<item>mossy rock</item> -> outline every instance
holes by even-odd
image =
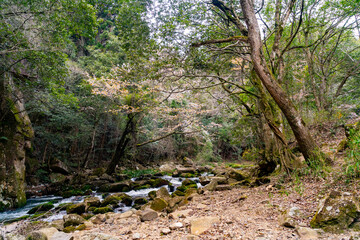
[[[54,206],[52,203],[43,203],[45,204],[41,204],[34,207],[27,212],[29,214],[33,214],[39,212],[45,212],[50,210],[55,207]]]
[[[84,203],[78,203],[71,205],[66,208],[66,210],[67,214],[76,213],[76,214],[80,214],[84,213],[86,208],[86,204]]]
[[[71,233],[75,231],[76,229],[76,227],[74,226],[67,226],[69,227],[65,227],[63,230],[63,232],[67,233]]]
[[[99,207],[101,203],[100,199],[97,197],[88,197],[84,199],[84,203],[86,204],[86,208],[95,207]]]
[[[193,178],[198,176],[198,174],[194,173],[181,173],[179,176],[183,178]]]
[[[63,204],[59,204],[56,208],[55,206],[55,210],[60,210],[58,211],[62,210],[66,210],[67,207],[73,205],[73,203],[61,203]]]
[[[134,190],[139,190],[151,188],[151,185],[149,184],[144,184],[146,185],[137,186],[132,189]]]
[[[86,225],[84,224],[82,224],[78,226],[75,228],[75,231],[81,231],[86,229]]]
[[[134,204],[142,205],[148,203],[148,200],[145,198],[139,197],[141,198],[138,198],[134,199]]]
[[[151,187],[156,188],[166,185],[168,185],[170,182],[168,180],[160,178],[155,178],[157,179],[150,179],[149,181],[149,185],[150,183]]]
[[[154,210],[155,211],[163,211],[168,205],[168,204],[164,199],[160,198],[156,198],[151,202],[150,207],[150,208]]]
[[[116,207],[114,206],[119,206],[119,203],[122,203],[126,205],[127,206],[131,206],[132,202],[132,198],[128,195],[124,193],[118,193],[106,197],[101,204],[102,207],[109,205]]]
[[[74,196],[81,196],[85,195],[85,192],[83,190],[79,189],[74,189],[72,190],[68,190],[64,192],[63,191],[60,195],[64,198],[68,198]]]
[[[92,212],[98,207],[89,207],[87,210],[87,211]]]
[[[43,233],[39,231],[37,231],[29,233],[26,237],[26,240],[48,240],[47,236]]]
[[[104,206],[106,207],[101,207],[97,208],[92,212],[95,214],[103,214],[109,212],[113,212],[113,208],[110,206]]]
[[[185,192],[179,191],[180,190],[176,190],[172,193],[172,197],[181,196],[185,196]]]
[[[358,212],[360,211],[359,202],[358,198],[349,193],[343,193],[343,194],[333,191],[325,197],[319,204],[318,210],[313,218],[310,223],[311,228],[321,228],[326,231],[331,232],[337,233],[341,232],[349,227],[354,221],[358,216]]]
[[[229,178],[232,178],[237,180],[238,181],[244,180],[244,179],[248,178],[248,175],[244,172],[240,170],[231,169],[227,174]]]
[[[152,192],[151,190],[148,194],[148,197],[152,200],[156,198],[156,192],[154,189]]]
[[[196,186],[196,182],[192,180],[188,179],[185,179],[182,183],[183,186],[187,186],[195,184]]]
[[[101,186],[100,185],[99,191],[102,192],[127,192],[131,190],[130,185],[128,182],[117,182],[119,183],[115,183],[105,184]]]
[[[88,213],[84,213],[80,215],[82,216],[80,217],[82,217],[86,220],[87,220],[94,216],[94,214]]]
[[[186,186],[182,185],[178,187],[177,188],[176,190],[178,191],[185,192],[187,188]]]
[[[86,220],[82,217],[76,214],[68,214],[63,217],[64,222],[64,226],[65,228],[69,226],[77,226],[84,223],[85,221]]]

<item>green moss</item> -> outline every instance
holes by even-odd
[[[156,198],[156,191],[154,191],[156,190],[152,191],[148,193],[148,197],[152,200]]]
[[[76,229],[76,227],[74,226],[67,226],[69,227],[65,227],[63,230],[63,232],[68,233],[74,232]]]
[[[67,214],[75,213],[80,214],[84,213],[86,208],[86,205],[83,203],[76,203],[78,204],[73,204],[67,207],[66,210]]]
[[[50,210],[55,207],[54,206],[53,204],[49,202],[50,203],[46,203],[38,205],[34,207],[27,212],[29,214],[33,214],[39,212],[45,212]]]
[[[153,187],[155,188],[160,187],[166,185],[168,185],[170,182],[168,180],[160,178],[156,178],[158,179],[150,179],[149,182],[152,188]]]
[[[86,229],[86,225],[84,224],[82,224],[78,226],[74,229],[77,231],[81,231]]]
[[[185,196],[185,192],[184,192],[177,190],[173,192],[172,195],[173,197],[178,196]]]
[[[151,185],[147,184],[145,185],[143,185],[135,187],[134,190],[138,190],[151,188]]]
[[[112,207],[108,206],[104,206],[106,207],[101,207],[97,208],[92,212],[95,214],[103,214],[109,212],[113,212],[113,211]]]
[[[156,211],[161,211],[165,209],[168,205],[168,204],[164,199],[160,198],[156,198],[151,202],[150,207],[150,208]]]
[[[101,206],[105,207],[105,206],[109,205],[114,206],[118,206],[120,202],[123,203],[128,206],[131,206],[132,202],[132,198],[126,194],[124,193],[119,193],[117,194],[111,195],[105,198],[101,204]]]

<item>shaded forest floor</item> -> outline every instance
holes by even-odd
[[[187,205],[182,207],[178,210],[180,214],[163,214],[155,220],[142,223],[136,214],[129,218],[123,219],[117,218],[115,213],[103,223],[94,225],[92,229],[74,233],[74,239],[95,239],[101,235],[110,239],[255,239],[259,240],[272,239],[360,239],[360,233],[349,230],[339,234],[326,233],[322,231],[312,231],[312,234],[307,232],[310,228],[310,221],[315,214],[320,200],[333,189],[342,192],[351,192],[358,196],[360,192],[359,181],[347,182],[344,173],[345,153],[337,152],[338,145],[345,136],[343,127],[329,123],[312,127],[316,142],[322,143],[321,148],[335,160],[332,166],[318,173],[299,172],[289,176],[282,174],[271,177],[271,183],[253,188],[238,188],[230,190],[205,193],[197,196]],[[208,230],[198,236],[191,235],[190,222],[195,219],[202,219],[202,217],[215,217],[219,220]],[[279,225],[279,217],[284,211],[294,207],[298,208],[300,213],[295,218],[297,228],[290,228]],[[167,231],[175,223],[182,225],[183,227]]]

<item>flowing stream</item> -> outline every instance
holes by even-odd
[[[83,201],[86,196],[73,196],[69,198],[63,198],[59,196],[42,196],[28,199],[27,204],[23,207],[13,210],[6,211],[0,213],[0,223],[13,220],[20,217],[28,215],[27,212],[34,207],[42,203],[45,203],[51,201],[56,201],[55,205],[54,203],[55,208],[61,204],[68,203],[78,203]],[[181,186],[182,182],[185,178],[174,177],[168,176],[162,176],[161,178],[168,180],[172,185],[171,189],[168,185],[162,187],[167,187],[169,193],[175,191],[177,187]],[[134,199],[140,197],[147,197],[149,192],[160,189],[161,187],[158,188],[152,188],[137,190],[133,190],[125,193]],[[50,222],[55,220],[62,219],[65,214],[66,216],[66,211],[62,210],[64,211],[56,212],[49,217],[43,219],[41,220]],[[118,208],[114,209],[114,212],[124,212],[132,208],[130,206],[120,205]],[[103,201],[102,193],[93,192],[92,196],[100,197],[98,198]],[[188,178],[197,182],[198,187],[200,187],[199,178]],[[134,181],[137,179],[132,179],[130,180]],[[207,175],[206,173],[202,175]]]

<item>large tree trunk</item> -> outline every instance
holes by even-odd
[[[13,78],[10,73],[5,73],[0,76],[0,211],[25,205],[26,201],[25,190],[25,166],[26,150],[32,146],[30,141],[34,134],[32,129],[30,120],[24,107],[23,101],[21,93],[14,84]]]
[[[251,0],[241,0],[241,5],[242,9],[248,29],[248,40],[250,44],[251,52],[251,57],[255,72],[281,110],[284,114],[295,136],[301,151],[308,165],[312,165],[317,162],[324,156],[310,134],[305,124],[296,108],[275,79],[268,68],[262,49],[262,41],[260,35],[260,31],[254,10]]]

